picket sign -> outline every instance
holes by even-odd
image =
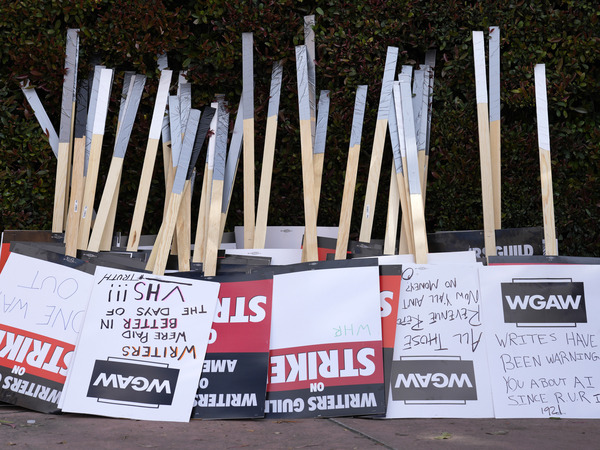
[[[9,256],[0,276],[0,294],[4,299],[3,313],[0,317],[0,376],[2,380],[0,387],[0,401],[42,412],[56,412],[68,369],[73,367],[73,353],[83,322],[93,279],[91,275],[81,271],[42,260],[21,255],[13,252]]]
[[[600,356],[597,351],[600,338],[598,293],[600,288],[600,267],[596,264],[515,264],[511,265],[482,267],[480,271],[480,283],[485,305],[482,317],[485,330],[495,414],[496,418],[598,418],[600,414],[600,373],[597,369]]]
[[[540,164],[540,171],[542,198],[544,231],[545,255],[558,255],[556,240],[552,179],[549,126],[546,85],[545,64],[537,64],[534,69],[536,100],[536,110],[538,134],[538,140]]]
[[[347,164],[339,223],[339,228],[336,247],[335,259],[340,260],[346,259],[354,198],[359,158],[362,133],[368,88],[365,84],[357,87],[353,117],[349,147]]]
[[[484,37],[482,31],[473,31],[472,35],[473,39],[474,64],[475,68],[475,79],[478,125],[480,156],[480,163],[482,190],[483,224],[486,253],[487,257],[496,255],[495,237],[494,230],[495,231],[492,165],[491,161],[488,99],[486,83],[486,79]]]
[[[482,310],[485,305],[480,291],[478,274],[479,264],[455,264],[430,265],[403,264],[394,352],[390,377],[390,392],[386,418],[415,417],[493,417],[493,410],[490,377],[488,369],[485,342],[488,336],[483,332]]]
[[[395,76],[398,54],[398,47],[388,47],[386,57],[378,110],[377,119],[371,155],[370,165],[360,230],[359,242],[370,242],[372,231],[378,187],[381,169],[383,151],[384,147],[388,124],[388,117],[392,92],[392,87]]]
[[[219,284],[214,282],[148,275],[144,273],[97,267],[87,312],[61,404],[63,411],[145,420],[189,421],[200,376],[218,297]],[[149,331],[149,327],[154,327],[155,331]]]

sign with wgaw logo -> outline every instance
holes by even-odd
[[[171,405],[176,386],[179,373],[179,369],[169,368],[168,364],[161,364],[124,360],[109,359],[108,361],[96,360],[90,381],[87,396],[95,398],[102,402],[126,404],[132,403],[146,405],[150,407],[158,407],[162,405]]]
[[[560,324],[568,324],[587,323],[587,319],[584,288],[584,283],[561,280],[514,280],[509,283],[501,283],[502,303],[505,323]]]
[[[441,402],[463,403],[469,400],[477,400],[477,392],[473,361],[466,361],[447,359],[411,359],[394,361],[392,367],[392,397],[394,401],[417,402],[426,402],[430,403]]]

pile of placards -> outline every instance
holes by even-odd
[[[77,269],[39,258],[50,253],[40,250],[36,258],[11,251],[0,277],[0,401],[44,412],[61,411],[150,420],[187,421],[191,418],[294,418],[374,415],[378,417],[547,417],[600,418],[600,352],[599,266],[596,261],[521,257],[519,262],[496,261],[487,266],[475,261],[475,252],[429,254],[429,265],[415,264],[410,256],[390,256],[272,266],[249,266],[248,271],[202,278],[186,271],[165,276],[82,263]]]

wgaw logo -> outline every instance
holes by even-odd
[[[587,320],[583,282],[561,281],[522,281],[514,280],[510,283],[501,283],[502,299],[505,323],[566,324],[587,323]]]
[[[179,369],[168,368],[168,365],[146,364],[137,362],[126,362],[110,360],[106,361],[96,360],[88,389],[87,397],[93,397],[105,402],[125,404],[134,404],[138,406],[157,407],[161,405],[171,405],[179,373]]]
[[[392,397],[394,401],[417,402],[457,402],[462,403],[467,400],[477,400],[477,395],[473,361],[467,361],[444,359],[446,360],[437,359],[419,360],[408,360],[392,361]]]

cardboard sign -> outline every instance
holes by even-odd
[[[493,417],[493,412],[481,314],[482,300],[479,287],[478,272],[479,264],[428,265],[404,264],[394,354],[391,373],[391,389],[386,416],[390,418],[413,417]]]
[[[17,405],[42,412],[56,412],[68,369],[72,366],[72,358],[77,338],[82,325],[93,280],[92,276],[80,271],[15,253],[11,253],[0,276],[0,381],[0,401]]]
[[[600,374],[598,370],[600,338],[600,306],[596,300],[600,287],[600,268],[596,265],[570,265],[523,265],[484,267],[480,272],[482,294],[485,301],[483,314],[493,391],[495,414],[497,418],[535,418],[552,417],[575,418],[600,418]]]
[[[61,405],[64,411],[147,420],[189,421],[207,345],[219,289],[219,283],[154,275],[97,267],[89,306]]]
[[[379,276],[379,270],[375,260],[359,261],[330,261],[291,266],[288,270],[302,270],[274,275],[271,345],[265,413],[267,418],[327,417],[353,415],[380,414],[385,411],[384,403]]]
[[[264,416],[271,322],[271,311],[273,284],[272,277],[236,274],[231,276],[222,276],[211,279],[220,283],[219,297],[211,331],[210,339],[194,404],[192,418],[255,418]]]

